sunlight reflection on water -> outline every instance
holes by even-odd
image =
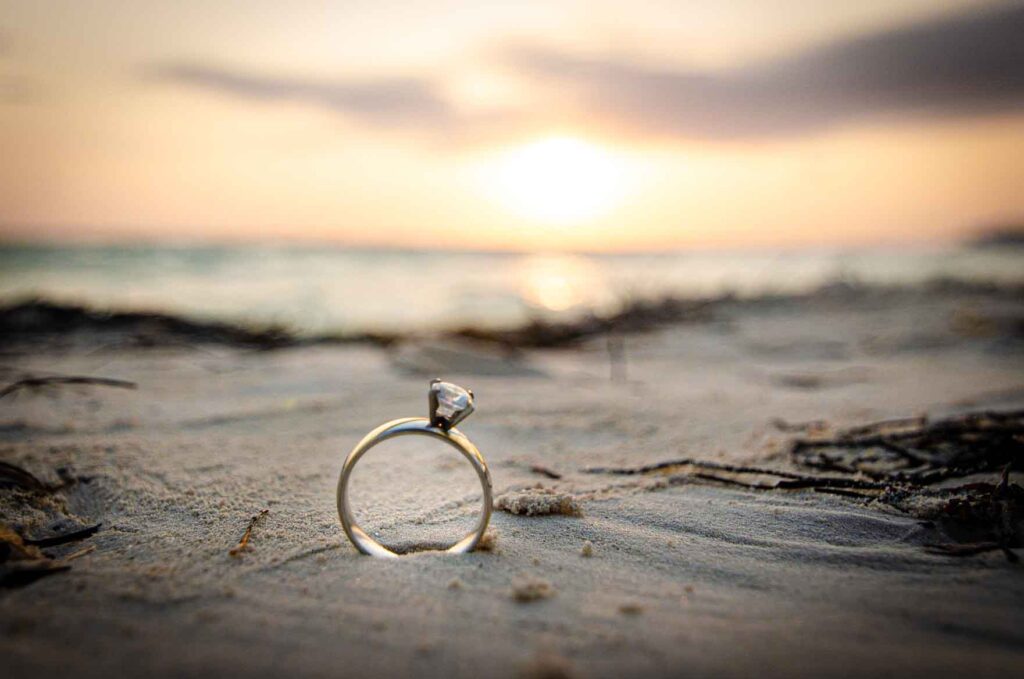
[[[575,307],[598,308],[605,306],[600,298],[606,291],[607,283],[600,268],[590,259],[575,255],[532,255],[524,258],[520,263],[520,294],[527,303],[546,311],[563,312]]]

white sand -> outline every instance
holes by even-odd
[[[911,516],[851,499],[806,492],[753,492],[700,482],[671,484],[657,478],[583,474],[590,465],[633,465],[686,456],[784,466],[786,438],[768,424],[774,418],[844,425],[897,416],[1019,406],[1024,400],[1024,364],[1020,338],[956,330],[957,311],[1020,315],[1023,305],[980,298],[922,298],[844,306],[784,303],[725,315],[719,321],[626,338],[628,381],[612,382],[602,341],[578,350],[535,352],[496,371],[491,357],[405,347],[397,364],[376,348],[321,348],[252,353],[226,349],[103,351],[9,356],[5,364],[23,370],[81,373],[136,380],[138,392],[72,388],[0,402],[1,458],[53,480],[62,465],[91,480],[68,490],[65,525],[103,521],[93,553],[75,560],[73,569],[0,594],[4,676],[210,675],[291,676],[431,675],[504,677],[525,674],[725,676],[1009,676],[1024,669],[1024,576],[998,552],[961,560],[928,554],[921,547],[936,534]],[[415,362],[426,354],[431,371],[475,389],[478,411],[461,427],[488,457],[497,495],[537,492],[537,485],[580,506],[583,516],[495,513],[492,550],[460,556],[418,552],[392,562],[361,556],[346,542],[337,521],[333,494],[342,458],[365,432],[386,419],[425,413],[427,384]],[[408,440],[367,457],[359,505],[363,521],[393,543],[450,540],[471,524],[476,504],[473,473],[451,450]],[[62,508],[16,509],[4,504],[5,520],[30,535],[47,534]],[[242,555],[230,557],[252,515],[268,507]],[[537,462],[565,477],[557,481],[529,470]]]

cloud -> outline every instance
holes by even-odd
[[[205,89],[247,99],[271,101],[291,101],[307,103],[383,125],[404,126],[410,125],[437,128],[451,127],[459,121],[454,109],[436,92],[432,83],[422,79],[412,78],[324,81],[300,78],[243,74],[219,67],[185,63],[168,63],[146,69],[147,79]]]
[[[160,63],[145,70],[148,80],[213,91],[247,100],[306,103],[377,126],[406,128],[452,140],[514,133],[563,125],[612,128],[640,135],[708,138],[767,137],[803,134],[872,117],[920,115],[962,115],[1024,111],[1024,6],[1019,4],[954,16],[831,43],[771,62],[723,71],[702,72],[665,69],[623,58],[582,57],[551,49],[517,48],[502,50],[503,62],[530,85],[552,95],[533,110],[512,109],[480,115],[454,106],[431,79],[414,77],[355,80],[327,80],[246,73],[216,65],[184,62]]]
[[[970,114],[1024,110],[1024,5],[958,16],[838,42],[769,63],[722,72],[690,72],[660,69],[620,59],[581,58],[550,50],[520,49],[509,51],[510,63],[523,75],[538,83],[556,86],[569,105],[592,119],[641,132],[703,137],[763,136],[801,133],[872,116],[896,114]]]

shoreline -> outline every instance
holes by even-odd
[[[1014,299],[1024,296],[1024,285],[1001,285],[993,283],[970,283],[949,279],[935,279],[918,286],[875,286],[837,281],[803,294],[768,294],[746,297],[729,294],[706,298],[661,297],[656,299],[627,301],[615,313],[576,312],[567,321],[538,315],[521,326],[503,327],[457,325],[446,329],[427,331],[302,333],[284,325],[234,322],[154,311],[109,309],[57,302],[30,296],[0,305],[0,346],[31,344],[73,334],[80,342],[101,344],[111,337],[133,341],[135,346],[164,346],[188,342],[268,350],[309,346],[359,344],[384,347],[419,339],[465,340],[515,349],[569,347],[592,338],[618,334],[641,333],[676,324],[710,322],[719,310],[744,311],[790,304],[826,303],[852,305],[921,296],[974,295]]]

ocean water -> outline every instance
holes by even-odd
[[[586,255],[379,251],[253,245],[233,247],[71,247],[7,246],[0,248],[0,303],[39,298],[106,309],[154,311],[247,323],[280,323],[300,332],[338,332],[426,330],[465,326],[515,326],[536,317],[566,317],[590,311],[609,313],[630,300],[665,297],[702,298],[730,293],[740,296],[804,292],[839,281],[884,285],[915,285],[937,279],[1024,285],[1024,250],[962,247],[891,250],[752,252],[675,252],[659,254]]]

